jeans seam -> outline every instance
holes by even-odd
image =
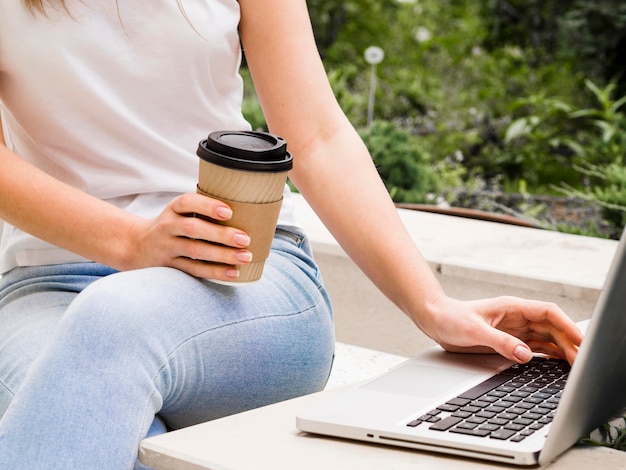
[[[234,321],[210,328],[205,329],[186,339],[174,347],[170,353],[166,357],[170,358],[173,353],[183,345],[196,337],[206,333],[241,324],[270,319],[275,318],[286,318],[304,314],[318,307],[323,301],[321,298],[319,301],[307,308],[299,311],[286,314],[275,314],[249,319],[245,319],[237,321]]]
[[[12,397],[15,397],[15,393],[2,381],[0,381],[0,386],[6,390]]]
[[[320,304],[324,302],[323,295],[316,303],[305,309],[287,314],[274,314],[261,317],[257,317],[253,319],[246,319],[227,323],[200,331],[181,342],[172,348],[166,355],[166,360],[153,377],[152,382],[156,383],[158,378],[163,370],[166,368],[169,361],[179,349],[197,337],[207,333],[216,331],[224,328],[246,323],[274,318],[286,318],[307,313],[317,308]],[[154,391],[150,396],[151,397],[154,395]]]

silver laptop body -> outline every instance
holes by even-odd
[[[306,432],[398,446],[521,465],[532,465],[549,463],[574,444],[583,436],[624,410],[626,406],[626,236],[623,234],[605,284],[588,325],[584,340],[549,424],[518,442],[507,440],[431,430],[427,422],[411,428],[406,424],[426,415],[436,408],[511,366],[511,362],[497,355],[454,354],[435,348],[408,360],[384,374],[362,385],[353,387],[339,393],[327,401],[297,416],[296,424],[299,429]]]

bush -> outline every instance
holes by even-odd
[[[561,99],[540,95],[519,100],[515,103],[514,110],[521,115],[508,126],[504,141],[506,145],[505,153],[517,157],[516,163],[519,167],[519,173],[536,184],[540,182],[564,183],[580,187],[585,180],[586,173],[578,171],[575,168],[591,164],[595,170],[609,164],[625,165],[626,161],[626,115],[623,111],[626,107],[626,96],[616,100],[613,97],[614,83],[601,88],[589,80],[585,82],[586,88],[593,100],[592,106],[587,108],[579,108]]]
[[[255,91],[250,73],[247,67],[242,67],[240,73],[244,82],[244,96],[242,106],[242,112],[247,121],[249,122],[253,130],[258,130],[267,131],[267,124],[262,109]]]
[[[576,167],[579,171],[588,177],[590,181],[590,185],[586,188],[582,190],[569,187],[565,187],[562,191],[569,195],[586,199],[592,203],[600,205],[602,209],[602,215],[604,220],[612,229],[610,237],[618,240],[626,224],[626,168],[620,163],[613,163],[606,165],[600,165],[586,164],[581,167]]]
[[[370,128],[361,130],[360,134],[369,150],[380,175],[395,202],[425,202],[430,194],[438,190],[437,180],[428,157],[420,151],[413,137],[407,132],[400,129],[391,122],[375,121]]]

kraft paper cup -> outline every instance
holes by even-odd
[[[285,140],[278,136],[264,132],[244,131],[220,131],[211,133],[207,139],[200,142],[197,151],[199,158],[199,174],[197,192],[201,194],[221,200],[233,209],[233,217],[227,221],[212,221],[220,224],[238,228],[246,232],[252,240],[248,248],[254,255],[251,263],[239,266],[240,276],[227,284],[237,284],[253,282],[261,278],[265,262],[269,254],[282,202],[283,192],[287,177],[287,173],[292,167],[292,156],[287,150]]]

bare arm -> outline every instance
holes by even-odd
[[[187,194],[174,199],[163,213],[154,220],[142,219],[63,183],[35,167],[7,148],[0,132],[0,218],[39,238],[93,260],[121,270],[155,266],[171,266],[201,277],[229,279],[237,275],[232,266],[249,262],[249,254],[245,248],[249,241],[246,234],[239,230],[227,228],[188,216],[191,213],[201,213],[217,219],[230,218],[230,208],[219,201],[194,194]],[[214,241],[232,248],[204,242]]]
[[[285,137],[294,155],[294,168],[290,177],[313,208],[349,255],[374,283],[427,334],[451,350],[495,350],[512,359],[526,361],[531,352],[519,337],[537,349],[573,359],[581,336],[573,324],[555,305],[512,298],[493,299],[478,303],[459,302],[447,297],[403,225],[365,147],[335,100],[315,45],[304,0],[240,0],[242,19],[240,27],[245,53],[270,130]]]
[[[367,274],[398,304],[433,301],[442,295],[442,291],[417,249],[412,243],[377,173],[367,150],[339,107],[328,83],[313,40],[303,0],[243,0],[242,39],[257,91],[271,131],[285,137],[295,157],[291,179],[349,254]],[[415,293],[413,299],[404,300],[407,282]],[[421,280],[420,286],[413,283],[416,278]],[[278,12],[270,17],[267,11]]]

